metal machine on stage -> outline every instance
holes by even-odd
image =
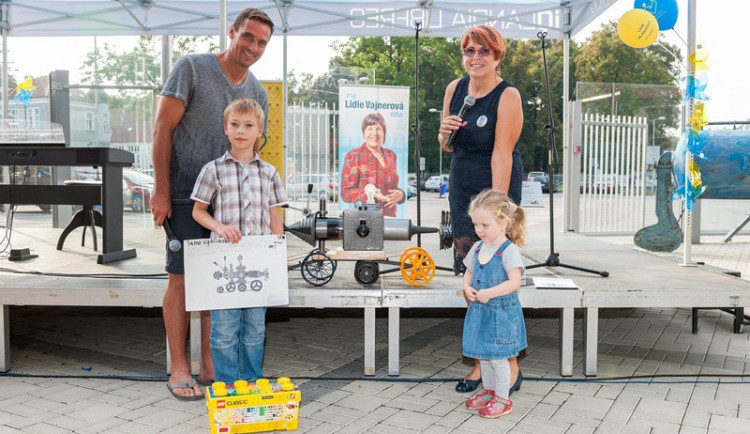
[[[383,211],[373,200],[374,188],[365,187],[368,195],[368,203],[343,211],[342,217],[328,217],[325,198],[320,199],[320,211],[308,215],[305,219],[293,224],[285,229],[315,248],[299,263],[292,265],[290,269],[299,268],[304,281],[314,286],[324,286],[334,277],[338,261],[356,261],[354,276],[359,284],[370,285],[377,281],[381,274],[400,271],[402,276],[410,285],[419,286],[425,285],[434,277],[436,266],[431,256],[421,247],[412,247],[405,250],[397,261],[388,260],[384,248],[384,240],[409,241],[414,235],[441,232],[441,246],[445,244],[442,238],[449,235],[450,231],[442,231],[437,228],[416,226],[408,219],[384,218]],[[342,240],[343,248],[331,251],[325,249],[328,240]],[[380,271],[380,264],[397,266],[397,268]]]

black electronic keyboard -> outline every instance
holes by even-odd
[[[132,153],[119,149],[99,147],[91,148],[63,147],[39,145],[4,145],[0,145],[0,166],[89,166],[102,168],[102,185],[0,185],[0,203],[32,205],[47,204],[68,204],[89,206],[102,205],[102,224],[103,236],[102,251],[97,260],[99,264],[135,257],[135,249],[123,250],[123,213],[122,190],[123,168],[133,166],[134,158]],[[74,228],[75,216],[74,221],[65,229],[61,241]],[[62,241],[57,247],[61,250]]]
[[[0,165],[8,166],[15,165],[56,166],[105,166],[103,165],[129,167],[134,163],[134,157],[132,153],[119,149],[99,147],[93,148],[59,147],[29,146],[17,146],[1,145],[0,150]]]

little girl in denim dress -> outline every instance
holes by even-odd
[[[464,324],[463,339],[463,355],[480,361],[484,389],[465,402],[466,407],[477,411],[481,417],[494,418],[511,413],[512,405],[509,395],[511,373],[508,358],[515,357],[528,346],[522,309],[517,292],[520,286],[524,268],[519,248],[525,246],[526,218],[524,210],[513,203],[505,194],[492,190],[485,190],[473,199],[469,208],[469,213],[480,241],[476,242],[464,260],[467,269],[463,279],[465,297],[469,305]]]

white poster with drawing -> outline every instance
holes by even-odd
[[[206,239],[188,240],[184,241],[185,285],[186,311],[192,311],[253,307],[288,305],[289,299],[286,239],[284,235],[269,235],[267,236],[244,236],[240,242],[233,244],[218,240]]]

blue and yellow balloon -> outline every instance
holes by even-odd
[[[664,31],[674,28],[677,21],[678,13],[678,6],[676,0],[635,0],[634,4],[634,8],[644,10],[649,12],[656,18],[659,30]]]
[[[31,76],[27,76],[25,80],[17,85],[15,97],[14,95],[13,100],[18,102],[30,107],[31,106],[30,99],[33,92],[36,88],[33,84],[33,80]]]
[[[659,33],[659,28],[656,18],[650,13],[642,9],[633,9],[626,12],[620,19],[617,26],[617,31],[620,38],[627,45],[634,48],[644,48],[649,46],[657,40]]]

